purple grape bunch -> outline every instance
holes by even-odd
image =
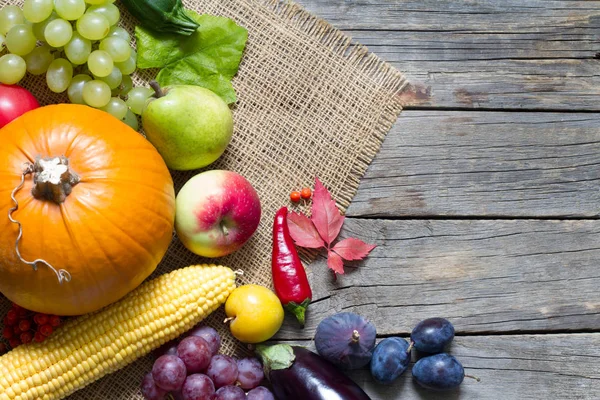
[[[156,358],[152,369],[143,379],[141,386],[142,395],[147,400],[166,400],[169,394],[176,400],[274,400],[274,396],[269,389],[261,385],[265,378],[261,363],[255,358],[245,358],[238,360],[223,354],[219,354],[221,339],[218,333],[212,328],[205,326],[198,326],[187,333],[184,337],[167,343],[154,352]]]

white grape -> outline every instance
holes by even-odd
[[[37,23],[41,22],[46,19],[50,16],[53,10],[54,4],[52,0],[25,0],[23,7],[23,14],[25,18],[29,21],[33,23]]]
[[[85,104],[83,97],[83,88],[86,82],[93,80],[89,75],[85,74],[79,74],[74,76],[67,90],[68,97],[72,104]]]
[[[98,5],[93,5],[86,10],[86,13],[97,13],[103,15],[108,21],[111,26],[116,24],[120,18],[120,12],[118,8],[113,4],[109,4],[106,3]]]
[[[131,37],[129,33],[124,28],[117,26],[112,26],[107,36],[110,37],[115,37],[113,36],[119,37],[129,43],[131,41]]]
[[[43,21],[38,23],[34,23],[32,26],[32,30],[37,40],[41,41],[45,41],[45,29],[49,23],[58,18],[58,16],[54,11],[48,18]]]
[[[120,69],[123,74],[124,75],[128,75],[132,74],[135,70],[136,69],[137,57],[137,53],[135,50],[131,49],[131,53],[129,59],[123,62],[116,62],[115,65]]]
[[[125,116],[122,120],[122,121],[133,129],[137,131],[139,129],[139,125],[138,120],[135,114],[130,110],[128,110]]]
[[[115,62],[124,62],[128,60],[131,54],[131,48],[128,42],[118,37],[107,37],[100,42],[99,48],[107,52],[112,57]]]
[[[104,77],[95,77],[98,79],[104,82],[108,85],[111,90],[118,88],[121,83],[123,76],[121,72],[117,67],[113,67],[113,68],[110,74]]]
[[[28,72],[34,75],[40,75],[46,72],[49,66],[54,59],[51,49],[48,45],[43,45],[36,48],[25,57],[26,67]]]
[[[71,40],[73,33],[72,27],[70,23],[63,19],[58,18],[48,23],[45,29],[44,34],[47,43],[51,46],[56,48],[61,47],[65,45]]]
[[[84,37],[90,40],[100,40],[104,38],[108,33],[110,29],[110,25],[107,19],[103,15],[95,13],[86,13],[80,17],[77,21],[76,26],[77,31]]]
[[[23,56],[31,52],[35,48],[36,40],[34,35],[30,26],[25,24],[20,24],[12,27],[5,36],[5,43],[8,50],[17,55]]]
[[[92,107],[98,108],[103,107],[108,104],[111,98],[111,93],[110,89],[106,83],[99,80],[93,80],[85,83],[82,93],[84,102]]]
[[[91,73],[97,77],[104,77],[108,76],[113,71],[114,63],[110,54],[105,51],[101,50],[95,50],[89,55],[87,63],[88,68]]]
[[[14,5],[8,5],[0,9],[0,34],[5,35],[13,26],[26,23],[25,21],[22,10],[18,7]]]
[[[61,18],[68,20],[75,20],[79,18],[83,15],[86,10],[86,6],[84,0],[54,0],[55,5],[54,6],[57,13]]]
[[[108,104],[100,108],[102,110],[112,115],[118,119],[124,119],[127,113],[128,108],[125,102],[121,99],[116,97],[112,97],[108,103]]]
[[[63,58],[56,59],[50,64],[46,73],[46,82],[49,89],[56,93],[62,93],[68,88],[73,76],[73,67],[69,61]]]
[[[78,65],[84,64],[88,59],[89,55],[91,54],[92,46],[91,41],[87,39],[82,37],[79,33],[75,32],[72,37],[70,41],[64,46],[64,51],[66,56],[73,64]]]
[[[128,92],[127,97],[126,104],[128,105],[132,112],[140,116],[147,100],[155,93],[152,89],[145,87],[134,87]]]
[[[5,43],[5,36],[1,34],[0,35],[0,52],[4,49]]]
[[[129,91],[133,88],[133,84],[132,79],[129,75],[124,75],[123,77],[122,75],[122,80],[120,86],[119,85],[121,95],[125,95],[129,93]]]
[[[103,4],[108,2],[109,3],[114,3],[114,0],[109,1],[105,0],[85,0],[86,3],[92,5],[98,5]]]
[[[17,55],[13,54],[6,54],[0,58],[0,83],[7,84],[14,84],[20,81],[24,76],[26,72],[26,63],[23,58]]]

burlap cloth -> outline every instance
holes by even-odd
[[[313,185],[315,175],[327,186],[343,211],[348,206],[358,186],[359,180],[378,150],[382,141],[401,111],[400,94],[405,85],[404,76],[359,45],[353,44],[349,38],[293,3],[274,0],[186,0],[186,7],[204,13],[227,16],[249,30],[249,37],[243,61],[234,83],[239,98],[234,107],[235,131],[232,141],[222,158],[208,168],[234,170],[247,178],[259,192],[263,215],[258,231],[242,249],[218,262],[246,272],[239,282],[271,285],[270,261],[272,244],[271,226],[275,211],[284,205],[289,205],[290,190]],[[140,399],[139,386],[143,375],[151,369],[152,358],[148,356],[116,373],[105,377],[69,397],[73,399]],[[165,258],[153,276],[190,264],[208,262],[187,251],[175,238]],[[55,95],[46,88],[44,77],[27,77],[21,84],[31,90],[42,104],[67,102],[66,95]],[[238,354],[245,351],[230,335],[222,323],[223,315],[222,310],[208,319],[207,323],[219,329],[223,339],[222,353]],[[173,172],[176,191],[197,171],[187,173]],[[153,78],[157,71],[143,71],[135,76],[134,81],[139,86]],[[122,25],[132,33],[136,22],[122,9]],[[0,314],[4,315],[10,305],[6,299],[0,296]],[[1,6],[11,3],[21,5],[22,1],[0,0]]]

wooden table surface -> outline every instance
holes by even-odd
[[[457,335],[450,350],[480,382],[466,380],[458,391],[438,394],[417,388],[408,370],[393,386],[375,385],[366,369],[351,374],[375,399],[600,399],[600,59],[600,1],[543,0],[299,0],[302,4],[407,74],[418,95],[406,95],[407,106],[364,177],[348,213],[343,233],[378,244],[372,255],[334,283],[322,258],[309,267],[315,296],[307,327],[301,331],[289,319],[278,338],[308,344],[319,320],[344,309],[370,317],[381,336],[407,336],[418,320],[434,316],[446,317],[455,324]]]

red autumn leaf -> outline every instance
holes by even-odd
[[[337,254],[331,250],[329,250],[328,253],[328,258],[327,263],[328,267],[336,273],[339,274],[344,274],[344,270],[343,261],[341,257]]]
[[[354,238],[350,237],[342,240],[335,244],[332,250],[344,259],[349,261],[354,260],[360,260],[366,257],[372,249],[373,250],[377,245],[368,244],[359,239]]]
[[[307,248],[317,248],[324,247],[325,245],[311,220],[303,214],[293,212],[288,213],[288,226],[290,234],[296,245]]]
[[[317,177],[316,177],[311,212],[311,219],[321,237],[328,246],[333,242],[340,232],[344,219],[331,197],[330,193]]]

